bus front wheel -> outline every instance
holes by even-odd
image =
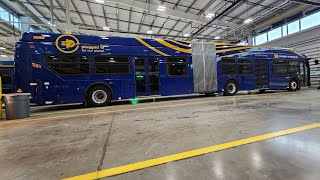
[[[295,91],[299,89],[299,84],[297,80],[294,79],[290,81],[289,86],[289,91]]]
[[[224,89],[224,95],[227,96],[231,96],[236,95],[239,90],[238,84],[237,82],[233,80],[230,80],[225,84]]]
[[[89,107],[99,107],[108,105],[111,100],[111,93],[109,89],[103,86],[94,86],[88,91],[87,96],[87,103]]]

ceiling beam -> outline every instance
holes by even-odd
[[[242,0],[235,0],[233,3],[220,13],[218,14],[211,20],[206,24],[198,29],[195,33],[193,33],[191,38],[195,37],[196,36],[204,30],[216,20],[221,17],[230,10],[239,4]]]
[[[290,1],[299,3],[304,4],[316,6],[320,6],[320,3],[318,2],[316,2],[308,0],[290,0]]]

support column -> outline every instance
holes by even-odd
[[[254,37],[253,36],[249,36],[248,39],[248,44],[249,46],[253,46],[254,44]]]
[[[23,34],[25,32],[29,32],[30,30],[30,17],[22,16],[20,17],[21,27],[21,34]]]
[[[50,0],[50,11],[51,21],[50,21],[52,25],[54,25],[54,21],[53,8],[53,0]]]
[[[70,26],[71,26],[70,9],[70,0],[65,0],[65,6],[66,22],[66,34],[71,34],[71,30]]]

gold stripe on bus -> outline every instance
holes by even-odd
[[[156,39],[156,41],[163,45],[167,47],[175,50],[178,51],[190,54],[192,54],[192,50],[191,49],[187,49],[181,48],[166,42],[166,41],[158,39]]]
[[[176,44],[187,47],[191,47],[189,45],[181,43],[177,41],[173,40],[167,40],[170,41]]]
[[[245,46],[245,47],[231,48],[222,50],[218,50],[215,52],[220,53],[222,53],[232,51],[242,50],[246,49],[250,49],[253,47],[251,46]]]
[[[136,40],[137,40],[142,44],[155,52],[163,56],[171,56],[159,50],[154,47],[153,47],[146,42],[140,38],[136,38]]]

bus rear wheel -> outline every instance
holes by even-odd
[[[233,80],[230,80],[225,84],[224,89],[224,95],[227,96],[231,96],[236,95],[239,90],[238,84],[237,82]]]
[[[91,88],[90,89],[87,94],[87,103],[89,107],[99,107],[108,105],[111,100],[111,93],[109,89],[103,86],[95,86]]]
[[[299,84],[297,80],[294,79],[290,81],[289,86],[289,91],[295,91],[299,89]]]

